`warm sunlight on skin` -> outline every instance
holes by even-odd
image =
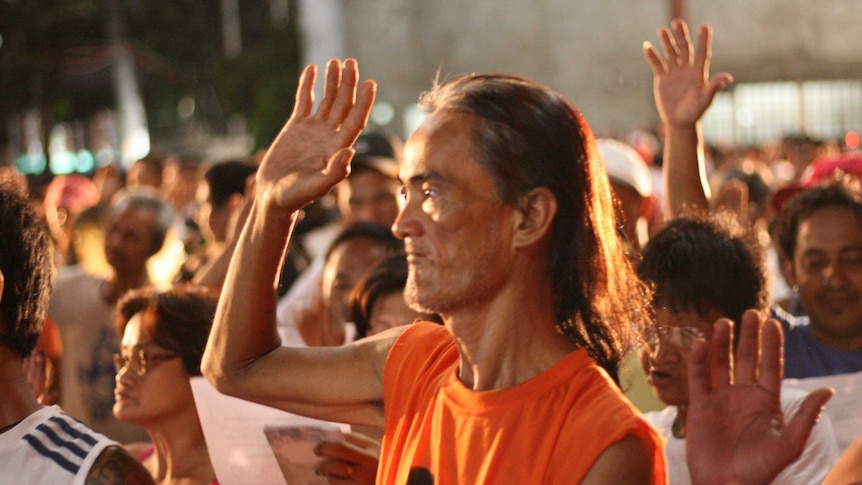
[[[159,358],[151,358],[147,363],[147,373],[141,377],[137,375],[130,364],[117,373],[116,380],[114,414],[118,419],[144,426],[154,421],[176,414],[189,407],[195,407],[188,376],[178,355],[174,358],[163,359],[164,356],[176,355],[156,345],[146,333],[143,327],[143,313],[138,313],[129,320],[123,335],[121,352],[123,356],[128,357],[142,348],[147,355]]]

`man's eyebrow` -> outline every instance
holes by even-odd
[[[407,185],[413,185],[420,184],[427,181],[440,182],[445,182],[445,178],[436,172],[427,172],[425,173],[415,174],[408,179],[406,183],[399,175],[398,181],[402,186]]]

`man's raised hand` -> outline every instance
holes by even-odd
[[[316,76],[316,66],[307,66],[301,77],[292,114],[267,152],[257,173],[257,199],[267,210],[278,209],[293,212],[328,192],[349,173],[349,164],[353,154],[352,145],[365,126],[375,97],[376,85],[373,81],[366,81],[359,85],[357,62],[351,58],[343,62],[331,59],[327,64],[323,98],[315,111],[313,107],[314,97],[313,92]]]
[[[705,24],[698,28],[698,43],[696,53],[686,23],[680,19],[675,19],[669,28],[660,28],[658,33],[664,52],[664,58],[650,42],[644,42],[644,54],[653,71],[654,77],[654,95],[659,115],[664,123],[671,126],[687,126],[697,122],[709,106],[718,90],[733,80],[729,73],[719,73],[709,79],[709,67],[711,55],[711,28]]]

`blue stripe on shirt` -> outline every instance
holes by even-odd
[[[66,470],[70,472],[74,475],[78,473],[80,466],[71,462],[59,453],[47,449],[44,444],[40,442],[37,438],[30,434],[28,434],[23,437],[38,453],[50,459]]]
[[[59,447],[65,448],[71,451],[72,453],[80,458],[85,458],[88,452],[83,450],[71,440],[70,440],[65,436],[62,437],[58,436],[55,430],[45,424],[39,424],[36,429],[42,433],[56,445]],[[72,439],[74,439],[73,435]]]
[[[54,416],[48,419],[56,423],[69,435],[76,439],[80,439],[91,446],[95,446],[98,442],[94,437],[89,434],[83,433],[74,428],[64,419],[59,416]],[[70,417],[67,419],[74,419]]]

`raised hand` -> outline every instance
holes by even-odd
[[[756,311],[750,310],[743,315],[735,359],[732,350],[732,323],[724,318],[715,324],[710,350],[704,340],[696,342],[689,358],[689,408],[687,418],[686,455],[692,482],[696,485],[733,483],[751,485],[770,483],[785,467],[799,457],[823,407],[834,392],[830,389],[818,389],[807,396],[795,415],[785,424],[780,403],[780,392],[783,369],[783,338],[780,324],[771,318],[764,323]]]
[[[698,28],[698,44],[696,53],[686,24],[682,19],[675,19],[669,28],[660,28],[658,33],[664,52],[663,58],[652,44],[645,42],[643,47],[645,56],[654,73],[654,96],[660,117],[666,125],[677,126],[687,126],[697,122],[709,106],[718,90],[732,81],[732,76],[727,73],[719,73],[709,79],[709,66],[711,55],[711,28],[705,24]]]
[[[297,90],[295,107],[289,119],[265,155],[257,174],[257,199],[269,210],[280,209],[293,212],[326,193],[348,174],[350,161],[353,153],[351,146],[365,126],[375,97],[376,87],[373,81],[366,81],[358,88],[358,68],[355,60],[349,59],[343,62],[331,59],[327,65],[323,99],[313,114],[313,89],[316,77],[316,66],[309,66],[304,70]]]

